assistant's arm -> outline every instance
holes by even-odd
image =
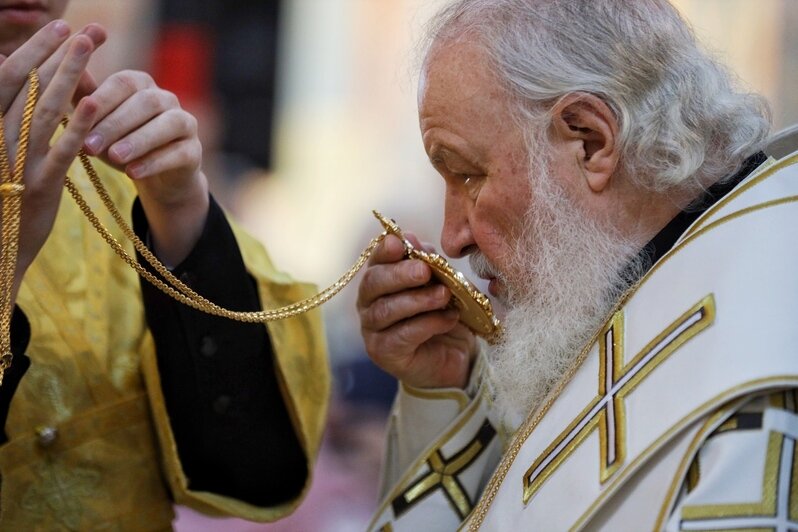
[[[265,325],[241,323],[199,312],[176,301],[142,279],[141,286],[147,320],[156,344],[157,359],[163,393],[182,466],[189,480],[189,489],[197,491],[211,491],[261,506],[277,504],[296,497],[304,486],[308,472],[307,460],[290,419],[276,376],[271,343]],[[256,284],[247,272],[233,233],[218,205],[211,199],[205,227],[193,250],[174,270],[174,274],[203,296],[223,307],[235,310],[261,310]],[[134,226],[139,236],[146,238],[147,220],[137,201],[133,211]]]

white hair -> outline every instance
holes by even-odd
[[[517,120],[526,133],[548,125],[550,105],[566,94],[581,91],[599,96],[613,111],[619,123],[618,140],[623,174],[646,188],[660,191],[693,181],[705,186],[733,173],[746,158],[761,148],[770,130],[770,111],[762,96],[738,90],[731,72],[699,48],[692,30],[667,0],[457,0],[440,11],[428,27],[426,54],[433,46],[463,38],[473,39],[484,48],[498,79],[517,102]]]

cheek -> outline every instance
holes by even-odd
[[[521,231],[527,202],[521,197],[515,197],[511,194],[496,193],[490,194],[491,191],[483,190],[475,204],[472,215],[472,229],[475,242],[491,263],[507,274],[506,265],[513,252],[518,237]]]

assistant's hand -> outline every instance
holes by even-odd
[[[122,71],[109,77],[86,99],[98,107],[97,121],[85,141],[87,153],[98,156],[133,179],[148,221],[155,254],[168,265],[175,266],[187,256],[202,233],[209,207],[207,179],[201,170],[202,148],[198,136],[196,119],[181,107],[175,95],[158,87],[147,73],[135,71]]]
[[[36,66],[40,79],[40,96],[34,112],[31,126],[27,159],[23,180],[25,186],[19,240],[19,248],[12,292],[12,302],[16,301],[16,294],[26,271],[48,237],[53,224],[62,192],[65,173],[81,147],[84,138],[93,123],[96,107],[91,102],[79,101],[69,126],[51,147],[50,141],[63,116],[68,112],[72,101],[94,82],[85,70],[92,52],[105,40],[105,31],[97,25],[88,25],[81,33],[71,36],[68,26],[62,21],[55,21],[45,26],[0,64],[0,105],[5,112],[3,121],[11,167],[16,159],[16,144],[27,90],[25,86],[28,73]]]
[[[403,260],[404,247],[397,236],[388,235],[376,249],[360,284],[357,305],[361,323],[361,331],[368,354],[377,365],[408,385],[421,388],[446,387],[465,387],[476,348],[475,335],[459,321],[459,312],[453,309],[444,310],[452,294],[444,285],[428,284],[433,275],[428,265],[419,260]],[[415,246],[421,247],[413,237],[406,235]]]

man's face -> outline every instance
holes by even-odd
[[[62,16],[69,0],[0,0],[0,54],[9,55],[20,46],[38,30],[49,22]]]
[[[547,130],[538,134],[535,157],[530,157],[524,134],[513,120],[511,103],[489,69],[482,51],[469,43],[442,44],[430,54],[420,85],[420,119],[424,145],[431,160],[446,182],[446,208],[442,242],[443,250],[452,257],[471,255],[471,266],[480,277],[491,278],[490,292],[507,306],[502,320],[506,334],[487,352],[488,382],[494,397],[494,407],[507,427],[513,430],[549,391],[607,315],[625,284],[624,270],[636,277],[643,267],[634,259],[641,245],[620,233],[600,215],[603,211],[585,199],[590,190],[578,168],[577,154],[584,156],[584,144]]]
[[[489,291],[502,300],[507,294],[507,286],[525,274],[512,266],[511,259],[529,203],[531,190],[528,175],[527,149],[524,138],[513,121],[507,96],[490,71],[482,51],[469,43],[441,44],[431,52],[422,74],[419,93],[419,117],[424,146],[433,165],[446,182],[445,216],[441,242],[444,252],[451,257],[462,257],[479,251],[494,268],[476,273],[490,279]]]

